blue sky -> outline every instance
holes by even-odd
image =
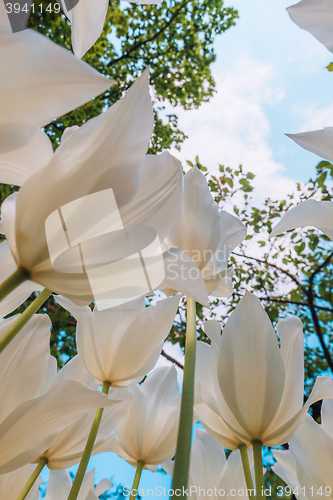
[[[300,29],[290,19],[285,8],[293,3],[285,0],[235,0],[224,3],[238,9],[239,15],[236,26],[218,38],[216,44],[217,60],[212,69],[217,83],[217,95],[207,104],[202,105],[200,109],[187,112],[178,109],[180,127],[189,135],[180,155],[174,152],[181,160],[194,158],[197,153],[201,160],[213,172],[220,162],[234,167],[242,163],[245,169],[257,174],[257,187],[264,193],[282,195],[292,189],[294,180],[304,182],[313,174],[315,165],[321,160],[314,155],[303,150],[284,135],[333,125],[333,107],[331,103],[333,76],[325,67],[333,60],[333,55],[306,31]]]
[[[224,4],[239,9],[239,18],[235,26],[216,40],[217,60],[213,67],[213,73],[217,83],[217,94],[209,103],[202,105],[199,110],[187,111],[177,109],[180,127],[189,136],[180,153],[172,152],[181,159],[193,159],[198,153],[201,161],[214,173],[220,163],[231,166],[238,166],[241,162],[245,169],[257,173],[256,184],[261,195],[281,196],[292,190],[295,182],[304,182],[314,173],[316,164],[320,161],[318,157],[302,149],[284,135],[333,125],[333,105],[331,101],[333,85],[333,74],[324,69],[333,59],[333,55],[308,33],[298,28],[290,19],[285,9],[292,2],[284,0],[226,0]],[[92,458],[89,468],[96,467],[95,479],[98,481],[104,477],[113,477],[115,482],[130,487],[135,471],[132,467],[111,453]],[[170,476],[144,471],[140,487],[151,488],[157,485],[170,487]]]

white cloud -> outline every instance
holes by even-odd
[[[292,180],[283,176],[284,165],[275,161],[269,144],[270,124],[264,110],[264,106],[274,106],[284,98],[284,90],[274,83],[275,77],[272,66],[244,56],[226,72],[219,72],[215,74],[217,93],[208,103],[203,103],[198,110],[185,111],[179,107],[176,111],[179,116],[179,126],[189,137],[182,147],[182,152],[172,151],[175,155],[185,163],[186,159],[193,160],[195,156],[199,155],[200,161],[209,168],[210,172],[217,172],[219,164],[235,167],[241,163],[246,171],[251,171],[257,175],[256,184],[261,198],[268,196],[283,196],[293,188]]]

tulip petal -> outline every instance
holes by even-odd
[[[220,345],[221,337],[221,326],[219,322],[214,320],[209,320],[204,322],[204,330],[206,334],[209,338],[212,341],[218,346]],[[201,343],[199,344],[197,345],[201,345]]]
[[[146,226],[154,228],[158,233],[161,243],[169,233],[176,219],[179,210],[182,197],[182,164],[174,157],[167,152],[157,155],[147,155],[140,170],[139,188],[135,196],[130,203],[120,209],[121,218],[124,226]]]
[[[126,455],[131,458],[129,462],[136,467],[138,460],[143,459],[142,452],[144,441],[144,435],[146,411],[146,399],[138,386],[132,386],[131,391],[132,399],[128,400],[127,411],[119,423],[115,430],[117,442],[122,450],[122,454],[118,451],[109,449],[111,451],[115,451],[118,455],[126,460]]]
[[[117,386],[117,382],[122,382],[128,380],[135,379],[140,376],[144,377],[155,365],[162,349],[164,341],[169,333],[177,311],[180,298],[180,294],[172,297],[158,301],[155,306],[150,306],[143,311],[136,317],[134,322],[130,324],[123,336],[114,354],[112,365],[105,374],[105,380],[110,380],[113,386]]]
[[[142,386],[142,392],[146,399],[146,414],[145,425],[146,431],[143,444],[143,454],[149,464],[157,464],[172,457],[175,453],[177,437],[176,433],[172,433],[172,427],[177,426],[178,422],[180,405],[180,397],[177,379],[177,373],[175,367],[163,367],[153,370]],[[166,409],[169,405],[169,411]],[[171,437],[175,438],[172,441]],[[165,456],[170,454],[170,457]]]
[[[297,468],[297,474],[298,480],[300,484],[304,489],[303,491],[309,492],[308,493],[309,497],[303,496],[302,497],[303,493],[299,495],[297,500],[311,500],[312,494],[311,496],[312,491],[316,492],[321,491],[322,486],[323,487],[322,483],[319,484],[315,482],[311,476],[304,469],[299,461],[297,461],[296,470]]]
[[[34,464],[28,464],[23,467],[17,470],[11,472],[7,474],[0,475],[0,498],[7,500],[16,500],[19,495],[36,467]],[[27,497],[26,496],[27,500],[39,500],[39,482],[42,482],[37,480],[35,484]]]
[[[130,386],[131,398],[124,401],[124,414],[115,429],[115,435],[111,435],[99,449],[99,451],[114,451],[136,468],[138,460],[143,460],[147,469],[157,470],[157,464],[167,461],[175,454],[176,446],[180,404],[180,398],[176,373],[174,368],[161,367],[151,373],[141,386]]]
[[[190,466],[190,477],[194,486],[200,487],[207,492],[211,487],[219,484],[221,473],[227,462],[223,448],[210,436],[208,432],[202,429],[196,429],[193,444],[191,449]]]
[[[65,381],[58,384],[41,397],[26,401],[19,406],[0,424],[0,474],[9,472],[35,460],[48,448],[62,429],[76,420],[89,409],[113,405],[114,401],[97,391],[93,391],[80,382]]]
[[[102,495],[106,492],[112,487],[112,483],[111,480],[104,478],[97,484],[94,490],[94,492],[96,495],[98,497]]]
[[[63,10],[72,23],[72,44],[74,53],[78,58],[82,58],[85,53],[93,46],[102,33],[107,12],[108,6],[108,0],[98,0],[97,2],[94,0],[81,0],[68,12],[64,1],[63,4]]]
[[[12,32],[11,27],[9,20],[9,18],[6,11],[5,3],[1,1],[0,6],[0,32]]]
[[[235,274],[233,268],[228,268],[227,270],[221,271],[216,274],[213,278],[205,280],[207,290],[210,295],[214,297],[229,297],[233,292],[233,285],[232,278]]]
[[[183,251],[178,248],[170,248],[163,254],[165,270],[165,277],[162,283],[158,288],[162,290],[167,296],[180,292],[192,298],[206,307],[209,308],[209,302],[207,289],[200,270],[194,261]]]
[[[329,127],[318,130],[295,134],[285,134],[303,148],[321,157],[330,161],[333,161],[333,148],[332,144],[333,138],[333,127]]]
[[[23,283],[4,298],[0,303],[0,318],[4,317],[20,306],[34,291],[42,291],[43,287],[28,280]],[[0,283],[4,282],[8,277],[16,271],[17,266],[12,255],[7,241],[3,241],[0,245]]]
[[[48,460],[48,468],[52,470],[59,470],[70,467],[80,461],[86,444],[93,421],[95,417],[95,410],[91,410],[70,425],[65,427],[58,435],[49,448],[43,454]],[[100,448],[121,419],[124,415],[124,411],[127,403],[125,399],[104,410],[102,419],[93,449],[92,456],[100,452]],[[108,396],[112,399],[111,395]]]
[[[197,342],[196,370],[195,375],[195,403],[194,407],[195,413],[204,427],[213,437],[219,444],[229,449],[237,449],[242,440],[236,437],[222,418],[220,412],[216,397],[216,387],[218,384],[216,377],[216,361],[217,353],[213,352],[213,348],[204,342]],[[205,331],[207,335],[212,336],[214,345],[219,345],[221,339],[220,326],[216,321],[207,321],[205,324]]]
[[[239,450],[234,450],[229,456],[225,466],[223,470],[221,479],[219,484],[219,488],[223,488],[227,492],[229,492],[228,496],[233,496],[234,491],[237,491],[239,496],[238,499],[248,499],[247,489],[242,464],[241,456]]]
[[[277,327],[281,344],[280,351],[285,367],[285,386],[282,398],[278,409],[273,420],[266,432],[269,434],[270,430],[281,426],[296,414],[303,407],[304,379],[304,355],[303,326],[301,320],[295,317],[282,320],[278,322]]]
[[[98,311],[95,305],[94,312],[88,307],[81,307],[77,306],[67,299],[58,296],[57,299],[61,305],[71,312],[73,316],[77,318],[78,322],[77,329],[77,337],[78,349],[82,360],[86,367],[94,376],[99,382],[104,382],[106,374],[112,364],[119,343],[125,331],[128,327],[135,319],[139,313],[145,309],[145,300],[143,297],[119,306],[102,311]]]
[[[271,238],[289,230],[304,226],[314,226],[326,234],[331,239],[333,239],[333,202],[327,201],[306,200],[288,211],[278,224],[274,228],[270,235]]]
[[[169,246],[177,247],[186,252],[200,268],[204,266],[209,261],[219,244],[221,236],[220,216],[217,204],[214,201],[211,194],[205,177],[197,167],[193,167],[184,177],[184,194],[179,214],[167,240]]]
[[[111,434],[110,436],[99,449],[100,454],[101,453],[106,452],[111,452],[115,453],[121,458],[125,460],[134,467],[137,467],[137,460],[130,455],[125,452],[118,442],[116,436],[116,434]]]
[[[153,431],[154,421],[156,421],[158,426],[163,421],[163,407],[169,405],[178,406],[180,397],[177,379],[177,373],[174,366],[168,367],[161,367],[152,371],[147,378],[141,389],[146,399],[146,409],[147,413],[146,420],[146,424],[149,429]],[[159,411],[161,414],[159,417]]]
[[[56,358],[50,355],[49,356],[47,366],[44,375],[43,379],[38,392],[35,397],[37,397],[41,396],[46,393],[46,392],[50,386],[57,374],[57,362]]]
[[[292,437],[300,424],[302,418],[306,413],[311,405],[322,399],[333,399],[333,381],[328,377],[318,376],[309,397],[301,410],[300,410],[290,419],[280,427],[276,428],[270,432],[266,432],[262,437],[262,441],[265,446],[276,446],[288,442]]]
[[[239,439],[230,429],[219,414],[215,413],[206,403],[200,403],[195,405],[195,414],[203,426],[209,433],[221,446],[226,448],[230,450],[237,450],[239,445],[247,439]]]
[[[323,487],[330,486],[333,492],[332,462],[333,460],[333,440],[329,438],[324,429],[311,418],[310,415],[305,415],[302,422],[293,438],[289,444],[290,449],[306,472],[314,482]]]
[[[236,217],[223,210],[219,211],[220,217],[221,237],[217,248],[202,271],[205,278],[210,276],[214,276],[219,273],[227,269],[228,260],[232,251],[243,241],[246,236],[247,232],[245,225]]]
[[[272,450],[274,457],[277,462],[272,466],[272,469],[276,475],[277,475],[288,485],[295,491],[297,487],[300,488],[300,485],[297,476],[297,462],[295,456],[288,450]]]
[[[6,123],[20,126],[20,124],[34,125],[40,128],[46,125],[54,119],[80,106],[106,90],[115,82],[104,77],[90,66],[77,59],[65,49],[30,28],[18,33],[0,33],[0,66],[6,68],[6,78],[1,79],[0,92],[0,106],[2,113],[1,123],[5,116]]]
[[[251,436],[251,440],[260,439],[262,434],[273,420],[284,390],[285,372],[275,333],[268,316],[264,310],[258,298],[247,292],[229,318],[222,335],[218,363],[218,380],[220,389],[226,404],[219,400],[219,405],[223,405],[225,411],[229,410],[238,424]],[[227,414],[223,413],[225,420],[231,426],[235,425],[228,418]]]
[[[50,329],[51,323],[48,315],[34,315],[7,346],[0,355],[0,398],[1,402],[0,411],[0,422],[4,420],[18,405],[34,397],[38,391],[45,371],[47,367],[49,356]],[[17,315],[9,319],[3,321],[0,326],[0,337],[7,329],[18,317]]]
[[[49,163],[53,155],[53,150],[51,142],[46,134],[39,130],[37,128],[35,133],[27,144],[23,145],[19,143],[19,138],[16,133],[13,139],[13,150],[9,151],[0,151],[0,182],[3,183],[17,186],[21,186],[31,175],[42,168]],[[14,141],[18,141],[17,146],[16,147]]]
[[[51,470],[50,472],[45,500],[66,500],[68,496],[72,486],[72,481],[68,471],[64,470],[58,471],[56,472]]]
[[[332,33],[333,27],[333,19],[332,4],[330,0],[303,0],[292,6],[286,9],[287,10],[293,22],[297,24],[301,28],[309,32],[318,40],[325,45],[327,49],[333,52],[333,37]]]
[[[322,426],[326,433],[333,439],[333,400],[329,399],[325,399],[322,404],[321,414]]]
[[[51,384],[51,388],[62,381],[66,381],[72,380],[84,383],[86,385],[92,389],[96,389],[96,384],[94,378],[87,370],[84,365],[82,358],[78,355],[76,355],[66,363],[56,375]]]
[[[1,215],[2,231],[5,235],[11,251],[13,257],[17,265],[18,259],[17,248],[16,243],[15,232],[16,210],[16,206],[18,193],[16,192],[6,198],[1,205]]]

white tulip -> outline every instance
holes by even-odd
[[[232,292],[232,286],[231,277],[233,273],[232,269],[227,267],[227,262],[232,250],[246,237],[246,229],[242,222],[234,216],[223,210],[219,211],[218,207],[212,197],[205,177],[198,168],[194,167],[184,175],[184,194],[179,214],[175,223],[164,243],[165,247],[170,248],[175,247],[180,249],[188,255],[194,263],[195,268],[188,273],[196,272],[196,279],[194,285],[198,292],[205,290],[206,295],[229,296]],[[172,289],[172,282],[168,285]]]
[[[28,179],[19,192],[7,198],[2,205],[2,225],[16,263],[25,276],[47,288],[80,303],[88,303],[95,299],[87,273],[102,267],[106,263],[112,265],[116,292],[123,286],[124,273],[118,269],[122,258],[129,258],[134,252],[146,249],[158,234],[160,242],[168,233],[178,213],[182,191],[180,162],[167,153],[146,157],[146,152],[153,127],[153,112],[148,87],[148,72],[146,71],[133,85],[122,100],[100,115],[84,124],[81,128],[70,132],[56,151],[48,165]],[[55,255],[62,258],[66,269],[59,271],[50,256],[46,228],[47,221],[54,234],[51,238],[58,252],[59,244],[62,250]],[[116,228],[106,231],[98,226],[105,224],[101,212],[107,216],[107,208],[110,203],[116,206],[116,211],[112,215],[119,223]],[[54,214],[60,220],[58,209],[66,210],[66,229],[71,245],[67,243],[62,224],[52,224]],[[126,259],[128,279],[132,276]],[[84,268],[81,261],[83,254]],[[142,263],[140,269],[142,275]]]
[[[159,464],[164,463],[175,455],[178,430],[178,425],[180,406],[180,397],[177,380],[177,373],[173,366],[169,368],[163,367],[155,369],[140,386],[131,386],[132,399],[127,399],[127,411],[116,427],[114,432],[99,449],[99,452],[110,451],[115,452],[122,458],[135,467],[142,460],[146,469],[156,471]]]
[[[302,323],[298,318],[283,319],[277,325],[281,346],[280,348],[272,325],[259,300],[253,295],[247,292],[229,318],[221,336],[218,332],[218,326],[206,333],[211,334],[213,354],[211,358],[213,363],[217,382],[215,391],[219,413],[234,435],[249,446],[254,441],[259,441],[266,446],[278,446],[288,441],[297,429],[302,417],[313,403],[324,398],[333,398],[333,381],[328,377],[317,377],[315,385],[307,401],[303,407],[304,377],[304,363]]]
[[[223,447],[218,444],[205,430],[200,429],[196,429],[193,443],[191,450],[188,491],[191,493],[187,496],[193,500],[206,499],[210,498],[214,500],[219,500],[226,497],[231,497],[238,500],[248,498],[240,452],[238,451],[232,452],[227,461]],[[173,472],[174,462],[170,461],[162,465],[163,469],[172,476]]]
[[[180,295],[158,301],[155,305],[145,307],[145,301],[143,297],[123,305],[98,312],[96,306],[93,311],[88,307],[79,307],[62,297],[57,297],[57,301],[73,315],[78,320],[76,335],[78,352],[86,368],[101,385],[106,381],[110,382],[112,387],[124,387],[139,381],[154,367],[160,355],[165,340],[169,333],[177,311]]]

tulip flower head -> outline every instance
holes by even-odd
[[[199,290],[203,288],[209,295],[222,296],[229,296],[232,292],[232,285],[230,276],[233,274],[232,269],[227,267],[227,262],[232,250],[246,237],[246,228],[239,219],[223,210],[219,211],[218,207],[211,195],[206,179],[197,167],[193,167],[184,177],[184,193],[180,210],[177,219],[164,244],[168,248],[177,247],[187,254],[195,264],[196,278],[194,286]]]
[[[131,272],[132,255],[142,251],[142,258],[155,256],[155,249],[150,248],[157,234],[161,242],[171,229],[179,209],[182,192],[180,162],[167,153],[145,157],[153,127],[153,115],[148,86],[148,74],[146,70],[121,100],[105,112],[76,129],[68,132],[65,138],[46,167],[32,175],[17,193],[8,197],[2,205],[2,225],[17,266],[33,281],[82,304],[95,300],[92,281],[102,279],[105,273],[104,264],[109,264],[114,272],[107,282],[112,288],[114,280],[116,293],[121,286],[121,275],[130,274],[135,287],[137,272],[144,273],[140,259],[135,260],[141,264]],[[114,228],[105,232],[104,219],[109,214],[100,212],[105,205],[117,206],[117,212],[110,215]],[[55,248],[56,257],[63,258],[60,272],[53,257]],[[66,233],[60,220],[59,209],[66,223]],[[92,279],[89,273],[103,267],[100,273],[96,272]],[[155,282],[154,275],[149,274],[150,281]],[[133,298],[144,294],[138,293]]]
[[[217,322],[206,331],[212,341],[212,358],[217,382],[215,391],[219,413],[234,435],[249,446],[253,441],[258,441],[267,446],[278,446],[288,441],[297,429],[302,417],[312,403],[324,398],[333,398],[333,381],[328,377],[317,377],[315,385],[305,405],[303,407],[304,374],[302,322],[297,318],[282,319],[276,326],[280,339],[280,347],[273,327],[259,300],[253,295],[247,292],[229,318],[221,336]]]
[[[224,450],[204,429],[196,429],[193,444],[191,448],[191,452],[189,476],[189,485],[190,493],[189,497],[193,500],[198,500],[201,498],[210,498],[217,500],[230,496],[238,500],[248,498],[240,452],[238,450],[232,452],[227,461]],[[174,462],[170,461],[162,465],[163,469],[172,476],[173,474]]]
[[[177,311],[180,295],[158,301],[155,305],[146,307],[144,297],[104,311],[98,311],[96,306],[92,312],[88,306],[79,307],[62,297],[57,297],[57,301],[70,312],[78,320],[76,335],[77,345],[79,354],[86,368],[95,379],[100,383],[107,381],[111,383],[111,387],[125,387],[140,381],[155,365],[163,347],[164,342],[169,333]]]
[[[113,451],[136,468],[139,461],[143,461],[145,468],[155,472],[160,464],[170,460],[175,454],[178,430],[178,423],[180,407],[180,397],[177,380],[177,373],[173,366],[169,368],[165,367],[154,369],[140,386],[130,386],[132,398],[127,400],[128,404],[123,417],[115,429],[115,434],[112,434],[99,451]]]

